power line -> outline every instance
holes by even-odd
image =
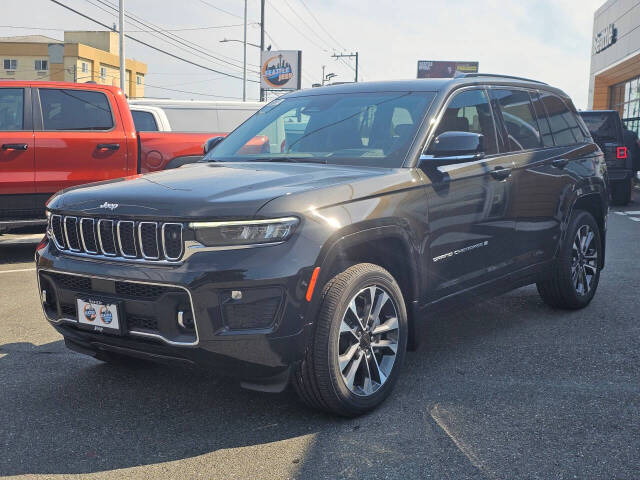
[[[214,29],[229,28],[234,27],[243,26],[243,24],[232,24],[228,25],[224,25],[206,26],[196,27],[174,28],[170,28],[164,29],[164,31],[171,32],[188,31],[205,30]],[[0,28],[22,29],[29,30],[61,31],[65,31],[65,29],[57,28],[44,27],[28,26],[0,25]],[[148,32],[148,30],[127,30],[128,32],[133,33],[141,33]],[[259,25],[259,23],[254,22],[250,25]]]
[[[304,0],[299,0],[300,2],[310,15],[320,27],[327,35],[328,37],[332,39],[335,44],[339,47],[340,47],[340,50],[347,50],[345,47],[340,44],[322,24],[313,13],[311,9],[307,6]]]
[[[312,39],[303,32],[292,22],[279,11],[272,2],[269,2],[271,6],[278,15],[283,19],[296,31],[302,36],[322,51],[327,53],[327,50],[323,46],[319,45],[316,41]]]
[[[244,19],[244,17],[240,16],[216,6],[204,0],[198,0],[202,3],[214,9],[237,18]]]
[[[130,35],[125,33],[125,36],[131,40],[179,60],[197,67],[204,69],[233,78],[241,80],[242,77],[205,66],[181,57],[165,50],[138,39]],[[109,30],[112,28],[109,26],[64,4],[57,0],[50,0],[50,1],[79,15]],[[247,79],[255,84],[260,82],[257,80],[253,80]]]

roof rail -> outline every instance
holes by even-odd
[[[537,80],[522,77],[506,75],[499,74],[483,73],[457,73],[454,78],[459,78],[482,77],[493,77],[509,79],[520,80],[547,85],[547,83]]]

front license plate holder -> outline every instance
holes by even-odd
[[[122,319],[120,304],[111,300],[91,298],[77,298],[77,305],[78,325],[83,328],[97,332],[119,335],[123,335],[123,317]]]

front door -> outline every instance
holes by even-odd
[[[117,107],[108,93],[94,90],[39,88],[39,117],[35,135],[35,142],[38,153],[36,159],[36,191],[53,193],[61,189],[77,185],[124,176],[127,172],[127,149],[125,133],[122,128]]]
[[[516,221],[508,213],[512,195],[512,185],[510,175],[512,164],[510,159],[499,152],[502,141],[497,132],[487,92],[482,88],[460,91],[448,103],[433,137],[447,131],[462,131],[483,134],[485,141],[485,158],[462,164],[433,168],[428,168],[428,160],[420,164],[428,178],[427,185],[429,231],[426,270],[429,274],[431,301],[509,272],[512,267],[511,248]]]

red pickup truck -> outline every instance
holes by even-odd
[[[101,85],[55,82],[1,81],[0,86],[0,234],[17,227],[44,223],[44,206],[47,199],[58,190],[80,184],[171,168],[196,161],[202,157],[204,143],[210,138],[227,134],[218,133],[137,132],[125,97],[119,88]]]

